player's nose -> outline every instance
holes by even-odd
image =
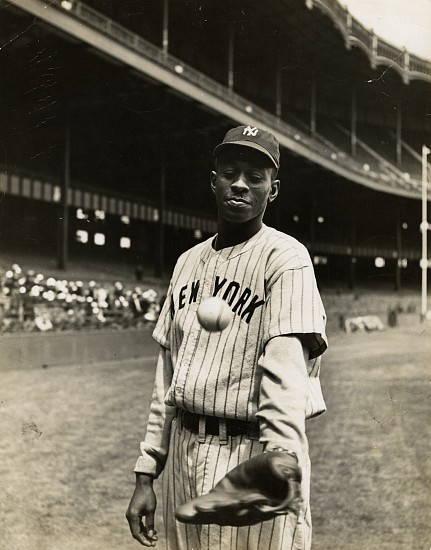
[[[244,174],[238,174],[238,177],[232,182],[231,187],[234,190],[239,190],[243,191],[248,190],[248,185]]]

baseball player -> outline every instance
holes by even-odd
[[[155,499],[152,482],[163,472],[163,511],[168,550],[222,549],[226,550],[309,549],[311,542],[311,520],[309,502],[310,466],[304,420],[326,410],[319,382],[320,357],[327,347],[325,331],[326,317],[316,284],[311,260],[305,247],[292,237],[262,224],[267,205],[275,200],[279,191],[279,145],[273,134],[253,126],[241,126],[230,130],[214,151],[215,167],[210,179],[218,210],[218,233],[182,254],[175,267],[166,299],[153,334],[160,346],[155,382],[146,435],[135,467],[136,487],[126,514],[133,537],[145,546],[155,546],[157,537],[154,525]],[[229,484],[233,496],[236,490],[231,481],[239,467],[241,483],[260,485],[255,465],[271,455],[282,459],[284,471],[295,471],[295,480],[300,481],[300,498],[297,506],[268,514],[260,512],[249,521],[246,500],[231,502],[225,510],[201,517],[196,512],[179,514],[180,506]],[[228,327],[219,332],[207,332],[198,322],[196,311],[202,301],[215,295],[229,303],[233,317]],[[219,503],[222,508],[229,498],[222,494]],[[254,513],[260,507],[253,504]]]

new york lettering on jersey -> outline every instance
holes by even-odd
[[[248,323],[249,323],[256,309],[266,302],[257,295],[252,296],[252,290],[246,287],[242,290],[239,281],[229,281],[216,275],[213,288],[212,295],[220,297],[228,303],[234,313],[238,315]],[[188,304],[196,303],[198,297],[198,293],[201,281],[197,280],[183,286],[178,292],[177,297],[173,292],[171,296],[171,304],[170,311],[171,317],[173,320],[176,310],[181,310]]]

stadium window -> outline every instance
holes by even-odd
[[[94,243],[99,246],[103,246],[105,243],[105,235],[102,233],[95,233],[94,236]]]
[[[60,202],[61,198],[61,190],[59,186],[54,186],[53,190],[53,194],[52,198],[53,202]]]
[[[376,257],[374,262],[376,267],[379,268],[383,268],[385,265],[385,259],[381,257]]]
[[[105,220],[106,214],[105,216],[105,211],[103,210],[96,209],[94,212],[94,217],[96,221],[101,221]]]
[[[408,264],[408,262],[406,258],[399,258],[398,261],[398,266],[401,268],[407,268]]]
[[[128,237],[121,237],[120,240],[120,247],[123,248],[127,249],[131,248],[131,239]]]
[[[87,220],[88,218],[88,214],[87,214],[82,210],[84,209],[78,208],[76,211],[76,219]]]
[[[314,265],[327,265],[328,261],[327,257],[323,256],[320,256],[316,255],[315,257],[314,255],[313,261]]]
[[[76,240],[77,242],[86,243],[88,242],[88,232],[83,230],[77,230],[76,233]]]
[[[120,217],[122,223],[129,225],[130,223],[130,217],[127,215],[122,215],[121,218]]]

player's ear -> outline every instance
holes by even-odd
[[[210,183],[212,192],[215,194],[216,188],[216,181],[217,175],[215,171],[212,171],[210,175]]]
[[[273,202],[276,198],[278,195],[280,187],[280,180],[276,179],[277,180],[273,180],[271,184],[271,189],[268,198],[268,203]]]

